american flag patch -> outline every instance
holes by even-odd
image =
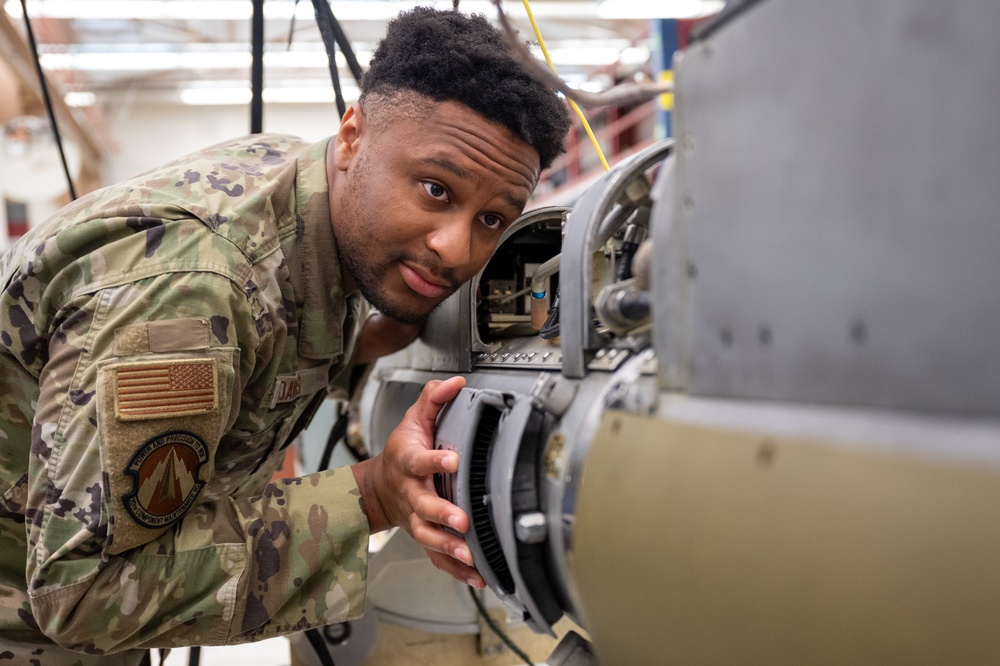
[[[197,359],[120,365],[113,368],[115,412],[117,418],[124,421],[174,417],[207,413],[215,410],[218,405],[218,384],[215,361]]]

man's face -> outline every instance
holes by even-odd
[[[377,127],[367,122],[359,105],[354,105],[345,118],[335,142],[333,168],[328,167],[333,225],[346,288],[355,287],[383,314],[405,322],[418,322],[485,265],[505,228],[519,216],[538,179],[539,159],[536,150],[458,102],[446,102],[427,106],[427,113],[417,118],[412,114],[378,121]]]

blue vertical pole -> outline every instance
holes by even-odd
[[[674,81],[673,62],[673,56],[678,47],[678,22],[674,19],[651,19],[650,39],[653,61],[654,74],[659,81]],[[671,92],[659,96],[656,101],[657,111],[656,110],[657,121],[655,131],[655,139],[661,139],[673,136],[672,123],[672,115],[674,103],[674,96]]]

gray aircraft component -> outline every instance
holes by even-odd
[[[447,498],[466,512],[470,520],[470,528],[464,536],[479,570],[490,588],[509,609],[539,632],[552,633],[551,624],[562,615],[553,602],[544,610],[536,596],[547,591],[530,588],[523,568],[525,549],[543,543],[546,537],[535,488],[537,456],[530,449],[531,457],[525,457],[521,445],[537,430],[541,420],[528,396],[465,388],[441,411],[436,427],[435,448],[457,451],[460,457],[459,469],[454,474],[435,474],[435,485],[440,496]],[[497,530],[496,525],[516,525],[522,516],[534,521],[535,530],[528,539],[520,539],[512,530]],[[525,505],[517,491],[526,489],[535,496]]]
[[[592,320],[591,312],[594,296],[591,257],[615,230],[600,227],[607,217],[619,217],[619,226],[626,216],[619,213],[615,209],[635,211],[648,201],[648,188],[644,174],[652,167],[662,161],[673,145],[673,141],[664,141],[653,145],[616,166],[585,192],[569,217],[561,272],[574,276],[572,280],[564,281],[562,312],[561,345],[564,359],[562,371],[567,377],[582,378],[586,371],[587,353],[603,346]]]
[[[497,392],[462,389],[458,396],[443,409],[436,424],[435,448],[458,452],[460,463],[456,474],[435,474],[435,486],[439,494],[464,510],[470,518],[470,528],[464,537],[476,562],[489,562],[490,566],[481,567],[481,573],[491,589],[500,589],[508,597],[513,591],[513,587],[491,516],[495,510],[488,481],[490,456],[495,455],[495,442],[501,417],[508,409],[503,395]]]
[[[661,274],[686,269],[684,298],[663,301],[665,319],[682,322],[690,349],[674,351],[670,365],[689,363],[686,389],[694,394],[952,411],[1000,416],[1000,292],[996,281],[1000,240],[1000,134],[997,130],[1000,101],[1000,3],[990,0],[887,2],[797,2],[759,1],[690,47],[676,62],[678,157],[673,211],[658,207],[656,225],[684,243],[664,249],[677,265],[659,267]]]

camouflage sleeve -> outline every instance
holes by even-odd
[[[253,471],[221,462],[219,447],[238,419],[243,386],[272,353],[249,298],[225,277],[206,271],[160,275],[74,296],[51,333],[34,426],[25,503],[28,550],[27,573],[32,615],[40,630],[65,648],[98,654],[138,647],[227,644],[263,638],[357,617],[363,610],[367,568],[368,523],[359,507],[359,492],[349,468],[269,484],[260,497],[240,499],[239,479]]]

